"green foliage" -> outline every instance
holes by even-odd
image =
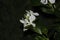
[[[34,31],[39,34],[42,34],[41,29],[40,29],[37,27],[33,28]]]
[[[48,8],[41,8],[44,13],[46,13],[50,14],[54,13],[54,9]]]
[[[46,27],[42,27],[41,29],[42,33],[44,33],[47,37],[48,29]]]
[[[36,35],[35,40],[50,40],[48,38],[39,36],[37,36]]]

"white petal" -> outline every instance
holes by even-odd
[[[29,18],[30,22],[32,22],[37,18],[33,15],[31,15]]]
[[[25,20],[20,20],[20,22],[24,24],[24,27],[28,26],[29,23],[27,19],[23,19]]]
[[[26,23],[30,23],[29,22],[26,18],[25,21]]]
[[[23,31],[29,30],[27,29],[23,29]]]
[[[37,13],[32,13],[36,16],[39,16],[39,14]]]
[[[25,22],[24,24],[24,27],[28,26]]]
[[[50,0],[48,1],[52,4],[55,3],[55,0]]]
[[[27,22],[24,20],[20,20],[21,24],[22,22],[25,28],[27,26]]]
[[[30,10],[30,13],[32,13],[34,12]]]
[[[31,15],[32,13],[33,15],[33,11],[29,10],[28,12],[26,9],[27,14]]]
[[[25,23],[25,21],[24,20],[20,20],[21,23]]]
[[[29,17],[31,15],[27,13],[27,15],[25,16]]]
[[[26,10],[27,14],[28,13],[30,12]]]
[[[48,2],[48,0],[41,0],[40,2],[43,4],[47,4]]]
[[[34,27],[37,25],[33,23],[31,25]]]
[[[30,10],[30,14],[33,14],[33,11]]]

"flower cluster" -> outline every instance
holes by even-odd
[[[48,4],[48,2],[52,4],[56,3],[55,2],[55,0],[41,0],[40,2],[43,4]]]
[[[23,31],[29,30],[24,28],[27,26],[32,25],[34,28],[36,25],[36,24],[32,22],[35,21],[37,15],[38,16],[40,15],[37,13],[32,12],[34,11],[28,10],[30,11],[25,11],[27,12],[25,16],[25,20],[23,17],[21,21],[20,19],[20,22],[23,23],[24,27]]]

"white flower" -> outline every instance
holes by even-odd
[[[41,0],[40,2],[43,4],[47,4],[49,2],[46,0]]]
[[[30,23],[34,28],[35,26],[36,25],[32,22],[37,18],[34,16],[39,16],[39,14],[38,13],[34,13],[34,12],[30,10],[25,12],[27,12],[28,15],[29,13],[29,19]]]
[[[39,16],[39,14],[38,13],[34,13],[34,12],[30,10],[31,11],[25,11],[28,13],[24,16],[27,18],[20,20],[21,24],[22,22],[24,26],[23,32],[24,31],[29,29],[25,29],[26,26],[31,25],[34,27],[37,25],[32,22],[35,21],[36,17],[34,16]]]
[[[53,4],[55,3],[55,0],[49,0],[50,3]]]
[[[56,3],[55,2],[55,0],[41,0],[40,2],[43,4],[48,4],[48,1],[52,4]]]

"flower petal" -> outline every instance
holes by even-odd
[[[30,14],[33,14],[33,11],[30,10]]]
[[[23,31],[29,30],[27,29],[23,29]]]
[[[28,24],[24,23],[24,27],[28,26],[26,25]]]
[[[25,23],[25,21],[24,20],[20,20],[21,23]]]
[[[55,3],[55,0],[49,0],[50,3],[53,4]]]
[[[37,13],[32,13],[34,14],[32,15],[39,16],[39,14]]]
[[[27,14],[29,14],[29,11],[26,10]]]
[[[29,18],[30,22],[32,22],[37,18],[33,15],[31,15]]]
[[[26,23],[30,23],[29,22],[26,18],[25,21]]]
[[[47,4],[48,2],[48,0],[41,0],[40,2],[43,4]]]
[[[25,16],[29,17],[31,15],[27,13],[27,15]]]

